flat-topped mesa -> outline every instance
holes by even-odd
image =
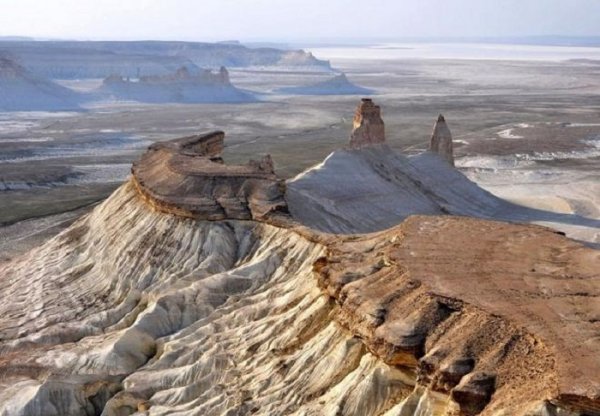
[[[366,146],[383,143],[385,142],[385,130],[384,123],[380,114],[380,107],[374,104],[372,100],[367,98],[363,98],[357,108],[353,120],[353,128],[350,139],[350,147],[355,148],[360,148]]]
[[[438,154],[452,166],[454,166],[453,145],[452,133],[446,123],[444,116],[440,114],[434,126],[429,149],[430,151]]]
[[[223,220],[227,219],[248,220],[262,220],[274,212],[287,212],[287,207],[284,197],[285,183],[274,174],[273,161],[269,155],[258,161],[251,160],[247,165],[225,165],[220,155],[223,149],[224,134],[221,130],[205,134],[154,143],[132,167],[133,182],[140,194],[147,203],[159,211],[180,216],[204,220]]]

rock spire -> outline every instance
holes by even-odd
[[[453,145],[451,132],[446,123],[444,116],[440,114],[434,126],[429,149],[430,151],[438,154],[451,165],[454,166]]]
[[[370,145],[384,143],[385,141],[385,132],[384,123],[380,114],[380,107],[374,104],[372,100],[368,98],[363,98],[357,108],[353,120],[353,128],[350,139],[350,146],[354,148],[359,148]]]

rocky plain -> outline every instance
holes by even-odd
[[[460,416],[465,415],[580,416],[600,414],[600,251],[600,115],[599,60],[540,47],[526,56],[493,56],[442,47],[434,57],[428,46],[422,58],[414,47],[315,48],[312,54],[295,52],[268,65],[232,65],[226,70],[229,83],[257,99],[242,103],[160,104],[111,99],[93,102],[76,111],[1,113],[0,282],[0,415],[311,415]],[[53,79],[53,83],[86,95],[98,89],[103,79]],[[171,75],[157,74],[161,87]],[[317,57],[330,62],[314,66]]]

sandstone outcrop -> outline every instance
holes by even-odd
[[[355,111],[353,122],[353,128],[350,139],[350,147],[357,148],[377,144],[385,143],[385,130],[384,123],[381,117],[380,111],[380,107],[374,104],[372,100],[367,98],[363,98]]]
[[[207,134],[188,137],[153,144],[132,167],[133,180],[139,192],[150,205],[162,212],[203,220],[246,219],[260,220],[272,213],[287,210],[284,198],[285,183],[275,175],[272,159],[268,155],[259,161],[251,161],[246,165],[225,165],[220,155],[223,149],[224,133],[218,131]]]
[[[430,151],[438,154],[452,166],[454,166],[453,145],[453,141],[451,132],[445,120],[444,116],[440,114],[434,126],[429,149]]]

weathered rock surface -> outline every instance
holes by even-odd
[[[434,126],[429,149],[432,152],[436,153],[445,160],[452,166],[454,166],[453,145],[453,141],[451,132],[445,120],[444,116],[440,114]]]
[[[600,251],[587,248],[545,228],[446,216],[442,217],[410,217],[399,226],[378,234],[348,237],[329,245],[327,255],[314,263],[319,283],[340,305],[340,313],[334,318],[364,341],[369,350],[388,364],[416,368],[420,385],[449,394],[460,406],[462,414],[499,414],[522,415],[536,401],[543,400],[568,410],[591,415],[600,415],[600,328],[598,324],[600,315]]]
[[[368,98],[363,98],[357,108],[353,120],[353,128],[350,139],[350,147],[355,148],[360,148],[366,146],[383,143],[385,142],[385,130],[384,123],[381,117],[380,111],[380,107],[374,104],[372,100]]]
[[[201,220],[248,219],[261,220],[270,214],[287,210],[284,198],[285,183],[275,175],[272,159],[268,155],[259,161],[250,161],[248,165],[227,166],[219,156],[223,148],[224,132],[214,132],[204,135],[199,135],[153,144],[149,148],[133,166],[132,170],[134,183],[140,194],[151,206],[162,212]]]

